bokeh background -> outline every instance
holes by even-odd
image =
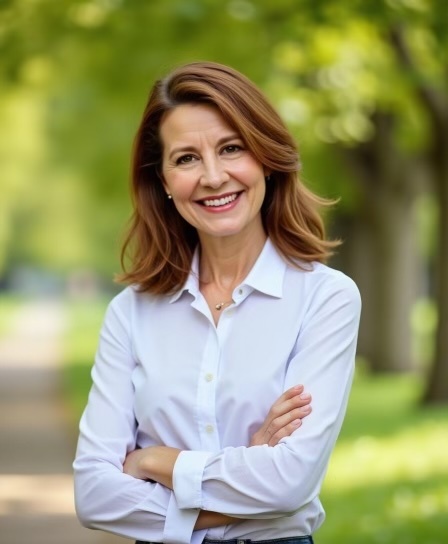
[[[441,0],[0,0],[0,428],[4,437],[0,444],[0,543],[23,543],[31,536],[34,542],[119,542],[78,528],[73,516],[70,468],[79,416],[86,401],[98,331],[107,301],[120,289],[112,280],[119,267],[119,251],[130,212],[128,189],[130,155],[133,139],[152,82],[181,62],[208,59],[232,65],[253,79],[273,102],[298,140],[303,164],[302,179],[316,192],[341,201],[326,217],[329,233],[345,242],[331,263],[355,279],[364,298],[357,373],[347,418],[322,492],[328,520],[315,536],[319,544],[359,543],[442,544],[448,541],[448,10]]]

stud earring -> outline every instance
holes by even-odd
[[[171,200],[172,198],[172,196],[169,192],[167,195],[167,198]]]

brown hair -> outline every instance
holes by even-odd
[[[196,62],[181,66],[154,84],[134,144],[131,182],[134,211],[129,231],[123,246],[121,258],[124,273],[118,277],[119,281],[137,284],[140,290],[158,294],[173,293],[182,287],[189,273],[194,250],[198,242],[197,231],[182,218],[166,195],[161,179],[162,145],[159,130],[165,113],[182,104],[191,103],[208,103],[218,108],[226,120],[241,136],[249,151],[271,173],[266,182],[266,193],[261,211],[264,228],[277,249],[295,267],[299,262],[324,261],[339,242],[325,240],[324,225],[317,209],[332,203],[315,195],[300,182],[297,174],[300,166],[296,144],[280,117],[261,92],[249,79],[230,67],[210,62]],[[131,249],[129,269],[125,264],[125,259]]]

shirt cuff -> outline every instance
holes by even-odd
[[[190,544],[192,537],[196,521],[200,512],[200,509],[179,509],[174,493],[171,493],[171,495],[166,513],[165,524],[163,534],[163,542],[167,544]]]
[[[179,508],[184,509],[189,509],[193,508],[204,509],[202,493],[202,477],[207,460],[211,454],[210,452],[198,451],[182,451],[179,455],[175,463],[173,473],[173,489]]]

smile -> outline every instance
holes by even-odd
[[[200,203],[206,207],[218,207],[227,205],[231,203],[236,200],[240,193],[234,193],[219,198],[211,199],[206,199],[199,201]]]

